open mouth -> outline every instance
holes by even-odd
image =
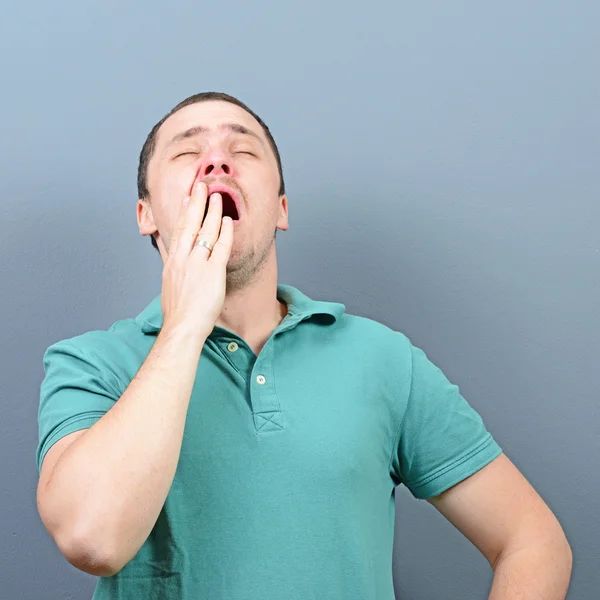
[[[235,203],[233,199],[229,193],[225,191],[219,192],[222,198],[222,216],[229,216],[235,221],[239,220],[239,216],[237,208]],[[209,202],[207,202],[205,210],[204,219],[208,212]]]

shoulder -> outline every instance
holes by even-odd
[[[47,374],[49,369],[71,369],[96,373],[115,387],[117,391],[122,393],[148,353],[155,338],[145,335],[141,332],[134,319],[128,318],[117,321],[105,330],[92,330],[67,338],[61,339],[51,344],[45,351],[43,357],[44,368]]]
[[[394,352],[406,353],[410,352],[411,344],[408,338],[403,332],[396,330],[385,324],[370,318],[345,312],[339,319],[338,327],[341,334],[354,338],[360,343]]]
[[[398,378],[403,382],[409,376],[412,363],[412,346],[407,336],[402,332],[394,329],[383,323],[367,317],[346,313],[338,321],[336,340],[345,350],[357,355],[360,359],[361,364],[368,368],[377,368],[377,373]]]

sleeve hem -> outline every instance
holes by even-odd
[[[395,454],[397,451],[404,421],[406,416],[411,399],[413,368],[413,360],[412,353],[410,353],[410,384],[405,407],[395,434],[392,449],[388,463],[388,473],[394,473],[393,465]],[[403,335],[398,332],[397,331],[398,335]]]
[[[83,414],[76,415],[65,421],[58,427],[47,437],[40,450],[37,463],[38,473],[40,472],[44,457],[52,445],[54,445],[58,440],[67,435],[76,431],[89,428],[99,420],[107,412],[98,411],[94,411]]]
[[[429,498],[439,494],[473,474],[488,464],[500,455],[502,450],[490,433],[488,439],[482,444],[464,456],[445,467],[436,473],[414,484],[406,484],[416,499],[423,499]]]

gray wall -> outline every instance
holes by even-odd
[[[175,102],[199,90],[218,89],[238,95],[266,119],[280,145],[289,189],[291,229],[277,237],[281,279],[317,298],[345,302],[349,312],[373,318],[407,334],[460,388],[504,449],[559,517],[574,548],[575,564],[569,599],[596,599],[600,585],[599,516],[600,276],[599,205],[600,127],[600,4],[594,1],[418,2],[213,2],[34,2],[5,4],[0,21],[1,96],[0,177],[1,310],[2,318],[0,424],[0,599],[57,600],[90,598],[96,580],[66,564],[40,523],[35,504],[37,417],[43,350],[53,342],[137,314],[160,289],[162,263],[147,239],[139,237],[135,218],[137,154],[149,129]],[[493,576],[483,556],[434,509],[399,487],[394,572],[399,600],[472,600],[485,598]]]

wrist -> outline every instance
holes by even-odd
[[[166,343],[172,343],[179,346],[180,345],[194,349],[199,353],[200,353],[210,332],[196,332],[192,330],[184,324],[163,324],[158,337]]]

